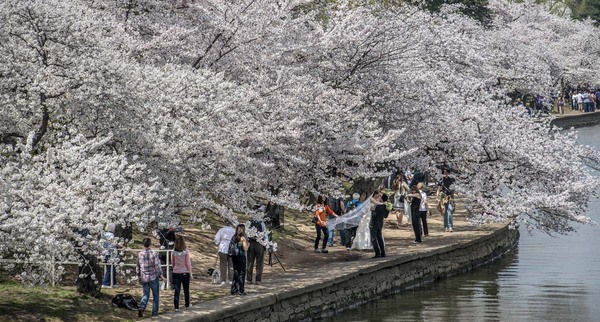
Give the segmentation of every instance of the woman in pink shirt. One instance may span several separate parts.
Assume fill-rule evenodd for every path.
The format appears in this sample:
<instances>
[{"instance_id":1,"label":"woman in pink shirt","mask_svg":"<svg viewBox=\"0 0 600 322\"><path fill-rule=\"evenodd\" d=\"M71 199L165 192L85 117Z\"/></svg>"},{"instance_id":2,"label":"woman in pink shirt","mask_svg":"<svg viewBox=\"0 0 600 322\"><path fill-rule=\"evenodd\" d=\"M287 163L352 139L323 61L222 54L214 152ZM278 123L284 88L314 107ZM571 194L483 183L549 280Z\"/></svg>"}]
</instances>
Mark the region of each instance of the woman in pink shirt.
<instances>
[{"instance_id":1,"label":"woman in pink shirt","mask_svg":"<svg viewBox=\"0 0 600 322\"><path fill-rule=\"evenodd\" d=\"M171 258L173 265L173 273L174 297L174 303L175 311L179 312L179 300L181 285L183 284L185 303L185 309L190 308L190 295L189 291L190 281L193 277L192 273L190 255L186 247L184 239L182 235L177 235L175 239L175 243Z\"/></svg>"}]
</instances>

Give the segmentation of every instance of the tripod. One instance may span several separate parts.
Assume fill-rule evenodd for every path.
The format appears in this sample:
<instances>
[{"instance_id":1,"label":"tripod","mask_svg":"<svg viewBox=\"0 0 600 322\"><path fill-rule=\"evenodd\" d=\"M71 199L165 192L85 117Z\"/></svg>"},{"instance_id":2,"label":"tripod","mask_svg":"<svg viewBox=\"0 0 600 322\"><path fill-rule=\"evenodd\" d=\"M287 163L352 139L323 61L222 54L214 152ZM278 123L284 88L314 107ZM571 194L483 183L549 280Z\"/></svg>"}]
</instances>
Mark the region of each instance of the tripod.
<instances>
[{"instance_id":1,"label":"tripod","mask_svg":"<svg viewBox=\"0 0 600 322\"><path fill-rule=\"evenodd\" d=\"M272 268L273 264L273 258L272 256L273 254L277 262L281 266L285 273L285 269L282 263L277 255L275 251L274 252L270 246L268 251L269 253L268 263Z\"/></svg>"},{"instance_id":2,"label":"tripod","mask_svg":"<svg viewBox=\"0 0 600 322\"><path fill-rule=\"evenodd\" d=\"M282 263L276 253L273 249L272 246L269 246L268 251L269 255L268 260L268 265L273 266L273 256L274 256L276 260L285 272L285 269ZM270 232L268 236L268 238L271 242L273 239L272 232ZM277 226L272 228L273 230L281 226Z\"/></svg>"}]
</instances>

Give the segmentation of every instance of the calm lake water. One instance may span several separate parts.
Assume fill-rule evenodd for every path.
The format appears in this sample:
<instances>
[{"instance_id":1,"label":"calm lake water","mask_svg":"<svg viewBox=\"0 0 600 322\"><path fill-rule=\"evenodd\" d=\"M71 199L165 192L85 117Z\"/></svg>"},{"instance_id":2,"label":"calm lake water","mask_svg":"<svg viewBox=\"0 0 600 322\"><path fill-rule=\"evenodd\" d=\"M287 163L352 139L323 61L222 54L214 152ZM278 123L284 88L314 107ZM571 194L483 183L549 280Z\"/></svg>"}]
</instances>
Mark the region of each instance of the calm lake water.
<instances>
[{"instance_id":1,"label":"calm lake water","mask_svg":"<svg viewBox=\"0 0 600 322\"><path fill-rule=\"evenodd\" d=\"M522 230L518 248L492 264L464 274L444 279L422 287L402 292L396 295L370 302L357 308L344 311L326 321L600 321L600 226L577 226L578 233L566 236L552 237L538 232L531 236ZM579 129L580 143L594 146L600 151L600 126ZM587 214L600 224L600 201L594 200Z\"/></svg>"}]
</instances>

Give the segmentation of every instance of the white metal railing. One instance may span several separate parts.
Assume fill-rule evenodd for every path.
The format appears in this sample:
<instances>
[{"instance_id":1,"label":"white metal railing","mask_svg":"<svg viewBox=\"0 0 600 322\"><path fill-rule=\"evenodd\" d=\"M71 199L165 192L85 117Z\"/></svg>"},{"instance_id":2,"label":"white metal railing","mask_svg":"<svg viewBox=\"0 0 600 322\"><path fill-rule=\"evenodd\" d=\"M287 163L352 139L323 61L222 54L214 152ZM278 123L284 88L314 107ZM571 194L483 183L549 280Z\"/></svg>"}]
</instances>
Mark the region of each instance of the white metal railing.
<instances>
[{"instance_id":1,"label":"white metal railing","mask_svg":"<svg viewBox=\"0 0 600 322\"><path fill-rule=\"evenodd\" d=\"M23 263L32 264L47 264L51 265L51 284L53 287L56 286L56 265L79 265L79 262L57 262L54 255L52 255L50 260L46 262L36 262L26 261L14 259L0 259L0 263L6 263L19 264ZM166 249L164 250L153 250L158 253L166 252L166 264L164 265L161 264L161 267L166 267L166 288L170 290L170 273L171 269L170 260L170 254L173 250ZM118 265L114 263L106 263L99 261L99 265L103 267L102 274L102 282L108 265L110 268L110 286L114 287L113 280L115 280L113 267ZM146 249L121 249L118 251L129 252L140 252ZM133 264L127 264L119 265L117 266L136 267L137 263Z\"/></svg>"}]
</instances>

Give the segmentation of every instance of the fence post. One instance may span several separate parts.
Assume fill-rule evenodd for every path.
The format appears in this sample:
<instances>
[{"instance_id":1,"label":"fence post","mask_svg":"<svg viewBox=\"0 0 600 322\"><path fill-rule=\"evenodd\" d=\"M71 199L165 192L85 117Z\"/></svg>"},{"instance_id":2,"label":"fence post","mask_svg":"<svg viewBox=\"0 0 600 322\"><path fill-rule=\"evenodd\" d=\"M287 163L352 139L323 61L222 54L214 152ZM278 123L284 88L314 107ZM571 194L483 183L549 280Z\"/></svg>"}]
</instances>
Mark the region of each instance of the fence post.
<instances>
[{"instance_id":1,"label":"fence post","mask_svg":"<svg viewBox=\"0 0 600 322\"><path fill-rule=\"evenodd\" d=\"M170 289L170 261L169 250L166 250L166 266L167 264L166 271L166 280L167 282L166 289Z\"/></svg>"},{"instance_id":2,"label":"fence post","mask_svg":"<svg viewBox=\"0 0 600 322\"><path fill-rule=\"evenodd\" d=\"M110 267L110 284L111 288L114 287L114 283L113 282L115 277L114 276L114 262L111 258Z\"/></svg>"}]
</instances>

